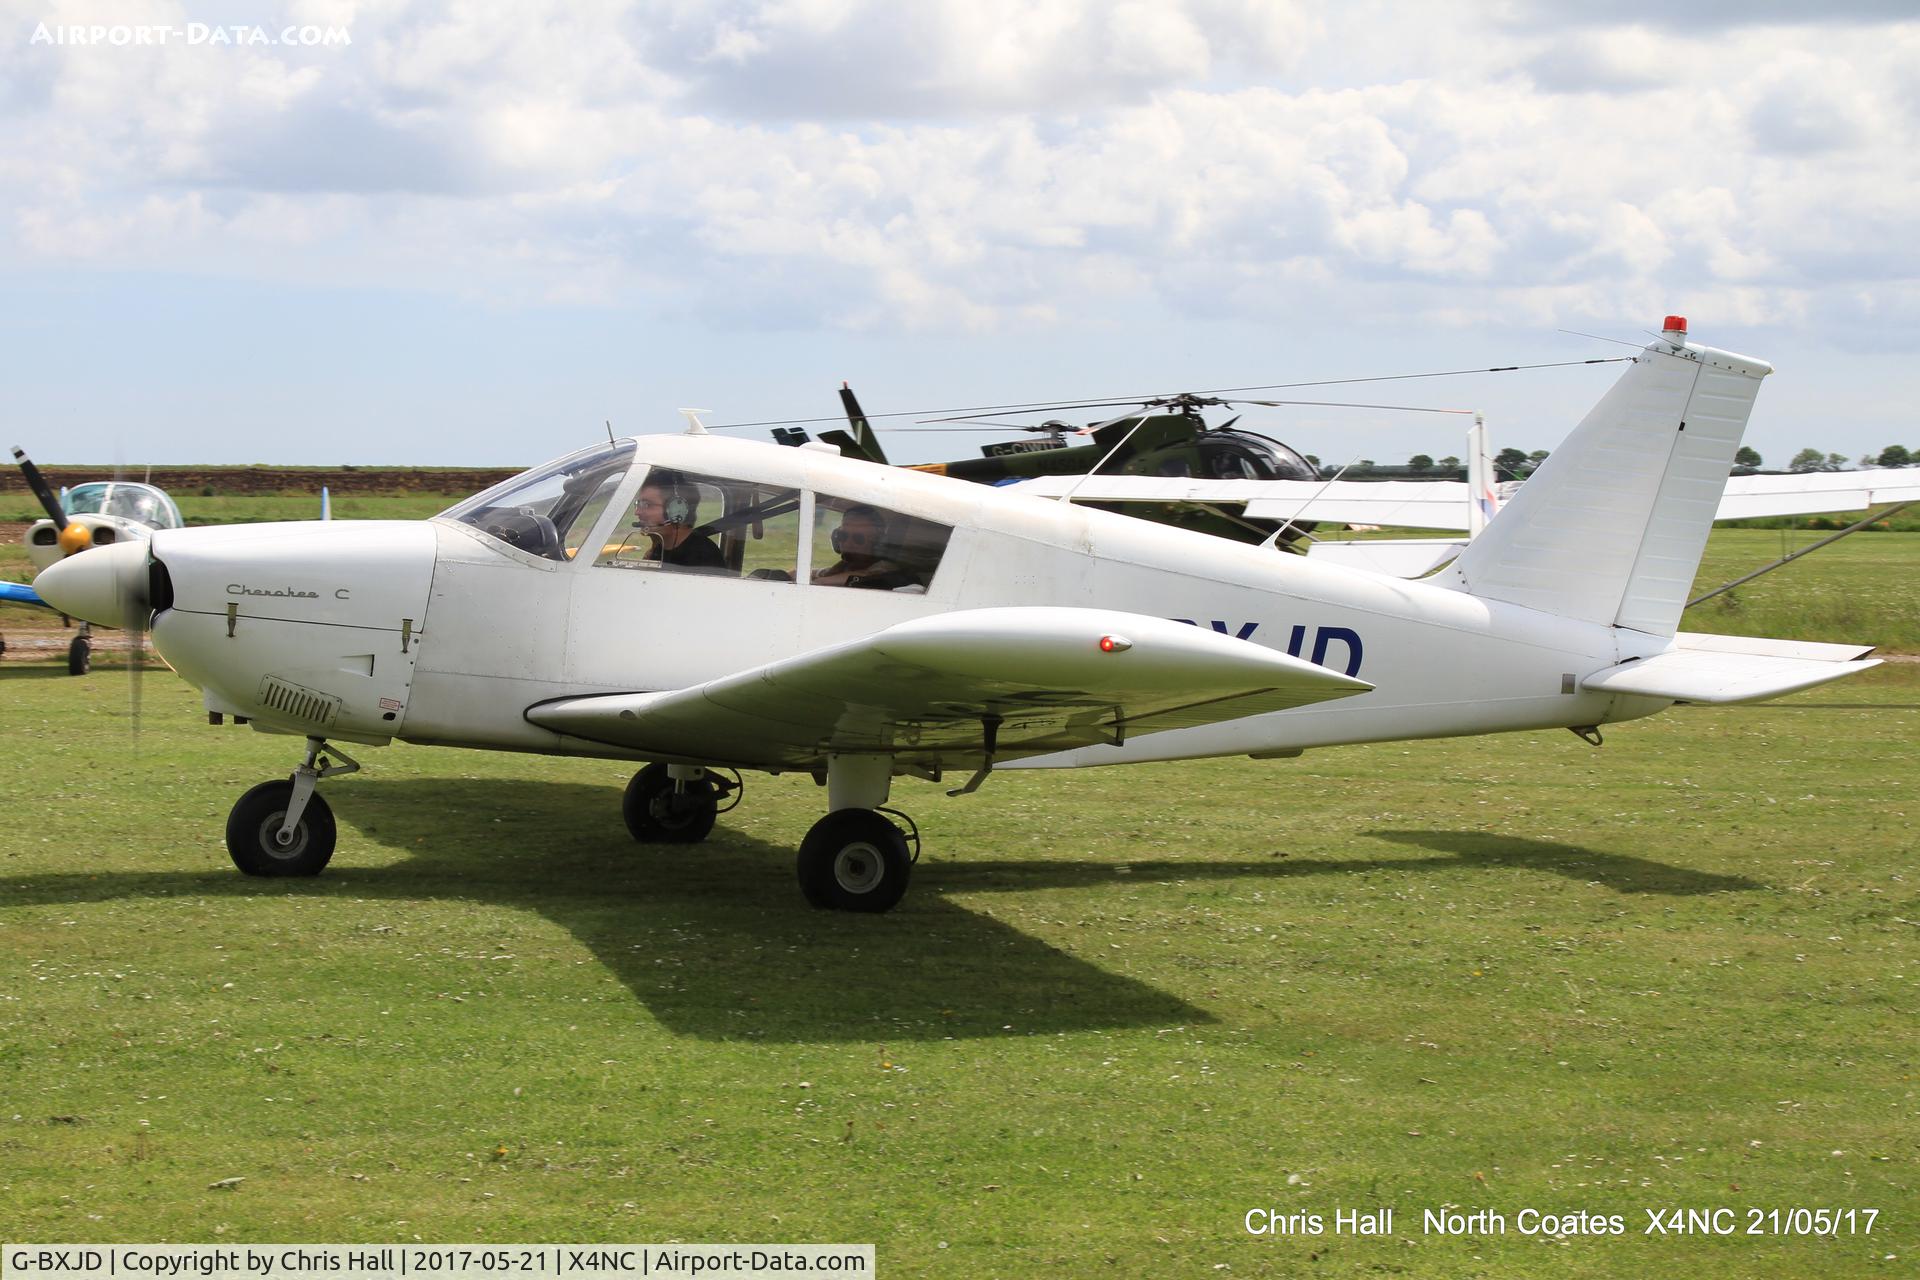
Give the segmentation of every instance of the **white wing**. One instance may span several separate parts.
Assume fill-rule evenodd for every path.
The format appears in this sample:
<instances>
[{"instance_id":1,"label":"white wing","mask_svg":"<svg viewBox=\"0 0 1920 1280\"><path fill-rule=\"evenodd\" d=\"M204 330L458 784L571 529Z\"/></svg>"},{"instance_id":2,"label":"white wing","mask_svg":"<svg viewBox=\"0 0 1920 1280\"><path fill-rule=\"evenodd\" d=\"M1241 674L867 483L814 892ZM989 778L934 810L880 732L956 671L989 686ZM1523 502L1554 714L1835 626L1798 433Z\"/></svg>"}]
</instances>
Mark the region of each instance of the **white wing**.
<instances>
[{"instance_id":1,"label":"white wing","mask_svg":"<svg viewBox=\"0 0 1920 1280\"><path fill-rule=\"evenodd\" d=\"M1468 485L1457 481L1347 481L1225 480L1200 478L1105 475L1092 477L1046 476L1007 487L1014 491L1044 497L1058 497L1071 490L1075 500L1242 506L1248 519L1385 525L1465 531L1468 527Z\"/></svg>"},{"instance_id":2,"label":"white wing","mask_svg":"<svg viewBox=\"0 0 1920 1280\"><path fill-rule=\"evenodd\" d=\"M755 668L687 689L565 698L529 707L527 719L560 733L660 757L751 767L817 769L829 753L882 753L925 770L973 766L992 738L996 759L1006 759L1125 739L1134 735L1229 720L1366 692L1371 684L1239 639L1165 619L1098 609L1026 607L972 610L909 621L864 638Z\"/></svg>"},{"instance_id":3,"label":"white wing","mask_svg":"<svg viewBox=\"0 0 1920 1280\"><path fill-rule=\"evenodd\" d=\"M1248 519L1287 520L1468 531L1470 486L1457 481L1267 481L1116 475L1081 478L1068 476L1041 477L1012 486L1017 492L1056 498L1071 489L1076 500L1204 504L1242 507ZM1895 502L1920 501L1920 469L1875 469L1849 472L1729 477L1715 520L1854 511Z\"/></svg>"},{"instance_id":4,"label":"white wing","mask_svg":"<svg viewBox=\"0 0 1920 1280\"><path fill-rule=\"evenodd\" d=\"M1884 504L1920 500L1920 470L1882 468L1850 472L1739 476L1728 479L1716 519L1726 519L1866 510Z\"/></svg>"}]
</instances>

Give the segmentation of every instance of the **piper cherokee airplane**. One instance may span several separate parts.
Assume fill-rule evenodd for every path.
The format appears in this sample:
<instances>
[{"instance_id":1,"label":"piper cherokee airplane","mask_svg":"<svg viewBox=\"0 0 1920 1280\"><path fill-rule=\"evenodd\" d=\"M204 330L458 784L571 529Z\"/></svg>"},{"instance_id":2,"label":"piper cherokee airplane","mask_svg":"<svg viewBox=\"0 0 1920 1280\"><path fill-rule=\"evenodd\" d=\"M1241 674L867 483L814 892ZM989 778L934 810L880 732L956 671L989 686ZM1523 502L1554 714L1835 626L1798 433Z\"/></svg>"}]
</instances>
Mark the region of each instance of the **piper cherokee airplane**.
<instances>
[{"instance_id":1,"label":"piper cherokee airplane","mask_svg":"<svg viewBox=\"0 0 1920 1280\"><path fill-rule=\"evenodd\" d=\"M92 482L78 485L58 498L23 449L15 445L12 453L28 485L49 516L30 525L23 540L37 575L64 558L93 548L150 539L157 530L184 527L178 507L162 489L144 483ZM82 676L91 669L92 644L89 626L84 622L68 648L68 673ZM9 592L6 597L20 603L45 603L30 590L25 593Z\"/></svg>"},{"instance_id":2,"label":"piper cherokee airplane","mask_svg":"<svg viewBox=\"0 0 1920 1280\"><path fill-rule=\"evenodd\" d=\"M154 647L202 693L208 715L306 739L297 768L240 796L226 824L231 858L251 875L314 875L333 856L337 828L316 782L360 767L335 744L407 742L647 761L626 788L622 816L638 841L700 841L740 790L737 771L808 772L825 785L825 813L800 843L796 868L804 898L819 907L882 912L902 899L920 843L911 822L885 808L895 776L964 781L949 794L973 792L998 768L1074 767L1215 756L1287 757L1327 745L1563 727L1598 745L1601 725L1649 715L1677 702L1739 702L1789 693L1875 666L1865 647L1678 633L1676 624L1767 363L1692 343L1677 317L1441 577L1414 583L1056 502L841 457L826 446L792 449L690 433L609 441L527 472L423 522L306 523L181 530L67 559L41 575L40 592L61 609L104 625L151 629Z\"/></svg>"}]
</instances>

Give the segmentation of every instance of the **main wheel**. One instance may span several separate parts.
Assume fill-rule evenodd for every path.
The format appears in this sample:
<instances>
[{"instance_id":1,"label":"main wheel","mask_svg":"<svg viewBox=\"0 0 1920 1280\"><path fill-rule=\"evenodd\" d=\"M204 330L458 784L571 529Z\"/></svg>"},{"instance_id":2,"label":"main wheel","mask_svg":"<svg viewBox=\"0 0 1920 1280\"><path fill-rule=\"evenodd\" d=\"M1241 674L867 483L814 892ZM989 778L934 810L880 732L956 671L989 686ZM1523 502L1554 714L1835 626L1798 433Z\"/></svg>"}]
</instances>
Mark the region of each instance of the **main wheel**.
<instances>
[{"instance_id":1,"label":"main wheel","mask_svg":"<svg viewBox=\"0 0 1920 1280\"><path fill-rule=\"evenodd\" d=\"M91 642L87 636L81 635L74 638L70 643L68 653L68 670L70 675L78 676L88 674L91 666Z\"/></svg>"},{"instance_id":2,"label":"main wheel","mask_svg":"<svg viewBox=\"0 0 1920 1280\"><path fill-rule=\"evenodd\" d=\"M230 855L238 870L250 875L273 877L310 876L319 874L331 858L336 842L336 825L329 806L318 793L311 796L289 843L282 846L277 837L290 803L293 783L289 780L262 783L245 793L231 811L225 834Z\"/></svg>"},{"instance_id":3,"label":"main wheel","mask_svg":"<svg viewBox=\"0 0 1920 1280\"><path fill-rule=\"evenodd\" d=\"M646 766L635 775L626 788L622 806L623 818L634 840L644 843L698 843L710 834L717 816L718 800L713 784L709 780L689 781L678 791L666 765L655 763Z\"/></svg>"},{"instance_id":4,"label":"main wheel","mask_svg":"<svg viewBox=\"0 0 1920 1280\"><path fill-rule=\"evenodd\" d=\"M814 907L866 912L885 912L896 905L907 890L912 865L905 836L898 827L881 814L865 809L842 809L829 814L812 827L798 849L797 870L801 892Z\"/></svg>"}]
</instances>

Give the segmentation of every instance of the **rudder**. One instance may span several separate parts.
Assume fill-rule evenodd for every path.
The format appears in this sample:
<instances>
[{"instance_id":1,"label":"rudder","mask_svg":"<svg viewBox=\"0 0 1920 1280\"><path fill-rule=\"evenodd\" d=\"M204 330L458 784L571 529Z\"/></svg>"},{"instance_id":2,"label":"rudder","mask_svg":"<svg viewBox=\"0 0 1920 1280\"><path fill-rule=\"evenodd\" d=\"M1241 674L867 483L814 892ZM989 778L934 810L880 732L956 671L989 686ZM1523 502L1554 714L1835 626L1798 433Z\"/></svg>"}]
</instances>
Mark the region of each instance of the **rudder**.
<instances>
[{"instance_id":1,"label":"rudder","mask_svg":"<svg viewBox=\"0 0 1920 1280\"><path fill-rule=\"evenodd\" d=\"M1765 362L1686 342L1685 320L1670 316L1662 340L1652 343L1442 576L1456 589L1568 617L1670 637L1675 632L1762 378L1772 371Z\"/></svg>"}]
</instances>

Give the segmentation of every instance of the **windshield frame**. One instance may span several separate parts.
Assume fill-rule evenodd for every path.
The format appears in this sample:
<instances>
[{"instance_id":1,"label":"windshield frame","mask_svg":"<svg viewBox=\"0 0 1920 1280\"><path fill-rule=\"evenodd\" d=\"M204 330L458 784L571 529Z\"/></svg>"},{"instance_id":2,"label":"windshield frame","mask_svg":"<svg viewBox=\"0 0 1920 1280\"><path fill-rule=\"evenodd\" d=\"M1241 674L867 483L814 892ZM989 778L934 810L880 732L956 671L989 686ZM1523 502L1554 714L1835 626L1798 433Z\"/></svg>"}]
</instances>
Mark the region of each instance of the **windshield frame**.
<instances>
[{"instance_id":1,"label":"windshield frame","mask_svg":"<svg viewBox=\"0 0 1920 1280\"><path fill-rule=\"evenodd\" d=\"M605 491L607 480L618 474L611 491L615 498L627 488L635 467L636 440L629 438L592 445L522 472L444 510L434 518L457 522L502 546L543 561L566 564L573 558L564 550L568 534L578 532L583 538L595 532L593 528L574 530L575 523L591 507L596 494ZM487 516L516 514L513 508L545 506L543 510L529 512L520 518L546 522L552 530L551 514L570 493L580 501L568 514L568 530L558 533L559 547L539 549L525 546L488 527ZM599 475L599 482L576 492L575 485L582 477ZM534 503L515 503L508 501L531 491L542 496ZM593 527L605 524L605 509L590 514ZM547 496L544 487L557 484L559 491Z\"/></svg>"},{"instance_id":2,"label":"windshield frame","mask_svg":"<svg viewBox=\"0 0 1920 1280\"><path fill-rule=\"evenodd\" d=\"M185 526L178 507L165 491L146 483L121 481L90 481L73 486L62 499L62 507L68 515L97 515L143 525L157 529L176 529ZM143 496L152 499L160 515L158 519L133 515L115 508L119 504ZM81 501L91 505L79 505Z\"/></svg>"}]
</instances>

